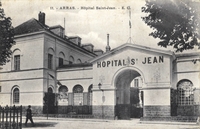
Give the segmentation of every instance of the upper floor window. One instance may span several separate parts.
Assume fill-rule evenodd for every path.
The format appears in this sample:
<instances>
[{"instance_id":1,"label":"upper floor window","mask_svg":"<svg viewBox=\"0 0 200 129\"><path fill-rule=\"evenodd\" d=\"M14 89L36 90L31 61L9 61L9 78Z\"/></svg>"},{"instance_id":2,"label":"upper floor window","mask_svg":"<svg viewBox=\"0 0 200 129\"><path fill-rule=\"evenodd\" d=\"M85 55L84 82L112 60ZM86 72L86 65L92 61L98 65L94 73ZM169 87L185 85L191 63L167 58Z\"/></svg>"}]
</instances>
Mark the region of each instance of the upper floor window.
<instances>
[{"instance_id":1,"label":"upper floor window","mask_svg":"<svg viewBox=\"0 0 200 129\"><path fill-rule=\"evenodd\" d=\"M14 58L14 70L20 70L20 55L15 55Z\"/></svg>"},{"instance_id":2,"label":"upper floor window","mask_svg":"<svg viewBox=\"0 0 200 129\"><path fill-rule=\"evenodd\" d=\"M48 68L51 69L53 68L53 55L49 54L48 55Z\"/></svg>"},{"instance_id":3,"label":"upper floor window","mask_svg":"<svg viewBox=\"0 0 200 129\"><path fill-rule=\"evenodd\" d=\"M64 61L62 57L61 59L59 56L59 66L62 66Z\"/></svg>"},{"instance_id":4,"label":"upper floor window","mask_svg":"<svg viewBox=\"0 0 200 129\"><path fill-rule=\"evenodd\" d=\"M178 105L190 105L194 104L194 94L193 90L194 91L192 82L188 80L181 80L178 84L177 89L178 87Z\"/></svg>"},{"instance_id":5,"label":"upper floor window","mask_svg":"<svg viewBox=\"0 0 200 129\"><path fill-rule=\"evenodd\" d=\"M65 54L62 52L60 52L58 56L59 58L58 59L58 63L59 67L64 65Z\"/></svg>"},{"instance_id":6,"label":"upper floor window","mask_svg":"<svg viewBox=\"0 0 200 129\"><path fill-rule=\"evenodd\" d=\"M73 64L74 62L74 60L73 56L70 56L69 60L69 64Z\"/></svg>"},{"instance_id":7,"label":"upper floor window","mask_svg":"<svg viewBox=\"0 0 200 129\"><path fill-rule=\"evenodd\" d=\"M13 102L14 104L19 103L19 98L20 96L18 87L17 89L16 87L13 91Z\"/></svg>"},{"instance_id":8,"label":"upper floor window","mask_svg":"<svg viewBox=\"0 0 200 129\"><path fill-rule=\"evenodd\" d=\"M77 59L77 63L81 63L83 62L79 59Z\"/></svg>"}]
</instances>

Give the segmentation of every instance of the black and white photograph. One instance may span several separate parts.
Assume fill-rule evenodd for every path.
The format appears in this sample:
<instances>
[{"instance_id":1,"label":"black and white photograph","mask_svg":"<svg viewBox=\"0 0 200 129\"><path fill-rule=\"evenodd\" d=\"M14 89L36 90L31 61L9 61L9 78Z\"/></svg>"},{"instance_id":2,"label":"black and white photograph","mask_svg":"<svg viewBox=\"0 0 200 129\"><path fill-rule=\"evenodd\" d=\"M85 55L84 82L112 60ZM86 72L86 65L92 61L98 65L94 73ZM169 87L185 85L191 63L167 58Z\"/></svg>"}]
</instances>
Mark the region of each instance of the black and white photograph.
<instances>
[{"instance_id":1,"label":"black and white photograph","mask_svg":"<svg viewBox=\"0 0 200 129\"><path fill-rule=\"evenodd\" d=\"M200 129L200 0L56 0L0 0L0 129L103 129Z\"/></svg>"}]
</instances>

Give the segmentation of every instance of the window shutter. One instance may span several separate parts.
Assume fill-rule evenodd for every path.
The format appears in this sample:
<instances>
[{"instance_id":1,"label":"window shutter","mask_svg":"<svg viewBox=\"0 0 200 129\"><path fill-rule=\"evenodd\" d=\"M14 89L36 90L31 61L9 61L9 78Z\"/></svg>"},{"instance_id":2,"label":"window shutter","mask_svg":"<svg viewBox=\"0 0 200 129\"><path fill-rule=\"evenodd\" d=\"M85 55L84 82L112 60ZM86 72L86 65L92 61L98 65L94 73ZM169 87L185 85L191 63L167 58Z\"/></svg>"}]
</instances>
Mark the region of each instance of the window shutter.
<instances>
[{"instance_id":1,"label":"window shutter","mask_svg":"<svg viewBox=\"0 0 200 129\"><path fill-rule=\"evenodd\" d=\"M87 105L87 104L88 96L87 98L88 94L89 93L85 92L83 94L83 105Z\"/></svg>"},{"instance_id":2,"label":"window shutter","mask_svg":"<svg viewBox=\"0 0 200 129\"><path fill-rule=\"evenodd\" d=\"M73 93L68 93L69 99L68 97L69 105L73 105Z\"/></svg>"}]
</instances>

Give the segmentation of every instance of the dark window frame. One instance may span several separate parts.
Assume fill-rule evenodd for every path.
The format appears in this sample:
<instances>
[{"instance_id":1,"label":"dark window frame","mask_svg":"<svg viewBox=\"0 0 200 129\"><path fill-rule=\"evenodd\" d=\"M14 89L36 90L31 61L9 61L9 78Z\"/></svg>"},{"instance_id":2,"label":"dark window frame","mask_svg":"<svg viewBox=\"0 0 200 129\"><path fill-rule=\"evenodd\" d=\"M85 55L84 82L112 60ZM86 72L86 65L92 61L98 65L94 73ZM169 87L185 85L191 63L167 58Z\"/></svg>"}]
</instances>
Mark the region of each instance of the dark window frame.
<instances>
[{"instance_id":1,"label":"dark window frame","mask_svg":"<svg viewBox=\"0 0 200 129\"><path fill-rule=\"evenodd\" d=\"M48 54L48 69L53 69L53 55L52 54Z\"/></svg>"},{"instance_id":2,"label":"dark window frame","mask_svg":"<svg viewBox=\"0 0 200 129\"><path fill-rule=\"evenodd\" d=\"M83 87L80 85L76 85L75 87L74 85L73 92L73 96L74 94L73 101L74 105L78 106L82 106L83 104L84 99L83 101L84 97L83 99Z\"/></svg>"},{"instance_id":3,"label":"dark window frame","mask_svg":"<svg viewBox=\"0 0 200 129\"><path fill-rule=\"evenodd\" d=\"M178 105L193 105L194 103L194 96L193 85L191 81L189 80L183 80L179 81L179 82L177 86L178 96Z\"/></svg>"},{"instance_id":4,"label":"dark window frame","mask_svg":"<svg viewBox=\"0 0 200 129\"><path fill-rule=\"evenodd\" d=\"M64 59L60 57L59 58L59 68L61 65L62 67L64 63Z\"/></svg>"},{"instance_id":5,"label":"dark window frame","mask_svg":"<svg viewBox=\"0 0 200 129\"><path fill-rule=\"evenodd\" d=\"M14 69L15 71L19 71L20 69L20 55L15 55L14 58Z\"/></svg>"},{"instance_id":6,"label":"dark window frame","mask_svg":"<svg viewBox=\"0 0 200 129\"><path fill-rule=\"evenodd\" d=\"M20 100L20 92L19 88L15 88L13 91L13 104L19 104Z\"/></svg>"}]
</instances>

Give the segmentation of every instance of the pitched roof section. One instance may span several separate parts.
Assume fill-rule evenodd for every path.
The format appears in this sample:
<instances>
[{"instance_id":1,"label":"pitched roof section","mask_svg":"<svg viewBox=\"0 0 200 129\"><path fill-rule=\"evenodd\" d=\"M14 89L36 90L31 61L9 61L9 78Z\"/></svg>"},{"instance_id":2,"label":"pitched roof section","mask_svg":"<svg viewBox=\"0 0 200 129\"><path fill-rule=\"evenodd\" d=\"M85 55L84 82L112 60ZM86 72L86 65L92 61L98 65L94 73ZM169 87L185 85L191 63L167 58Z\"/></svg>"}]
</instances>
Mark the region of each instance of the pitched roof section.
<instances>
[{"instance_id":1,"label":"pitched roof section","mask_svg":"<svg viewBox=\"0 0 200 129\"><path fill-rule=\"evenodd\" d=\"M15 27L14 32L15 30L15 35L19 35L24 34L35 32L42 30L47 29L48 26L42 24L37 20L34 18L31 19L27 21L22 24L18 25L20 26Z\"/></svg>"},{"instance_id":2,"label":"pitched roof section","mask_svg":"<svg viewBox=\"0 0 200 129\"><path fill-rule=\"evenodd\" d=\"M96 56L98 55L88 50L81 47L67 39L60 36L56 34L49 29L50 27L46 25L44 25L34 18L31 19L25 22L14 28L15 33L16 37L17 35L30 34L35 32L44 31L48 32L48 33L52 34L58 38L59 38L64 41L63 43L70 45L84 52L86 52L86 51L90 53L91 54L93 55L91 56ZM56 26L60 26L60 27L62 26L58 25ZM53 27L55 27L54 25Z\"/></svg>"},{"instance_id":3,"label":"pitched roof section","mask_svg":"<svg viewBox=\"0 0 200 129\"><path fill-rule=\"evenodd\" d=\"M92 63L99 60L103 58L114 54L120 51L121 50L128 48L141 50L142 51L146 51L150 52L159 53L171 56L172 56L175 54L171 51L165 51L158 49L148 47L140 45L130 43L126 43L114 49L111 49L113 50L107 52L102 55L90 60L89 62Z\"/></svg>"}]
</instances>

